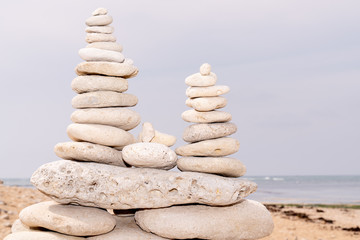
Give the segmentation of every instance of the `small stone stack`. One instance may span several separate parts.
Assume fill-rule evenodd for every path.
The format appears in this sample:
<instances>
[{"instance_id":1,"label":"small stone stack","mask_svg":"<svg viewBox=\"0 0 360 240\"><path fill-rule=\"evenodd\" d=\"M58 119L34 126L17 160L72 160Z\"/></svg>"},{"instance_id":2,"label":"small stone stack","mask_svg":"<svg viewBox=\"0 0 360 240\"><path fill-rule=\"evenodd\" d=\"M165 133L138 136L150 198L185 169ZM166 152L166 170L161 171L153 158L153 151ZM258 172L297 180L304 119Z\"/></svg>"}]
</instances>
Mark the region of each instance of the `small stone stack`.
<instances>
[{"instance_id":1,"label":"small stone stack","mask_svg":"<svg viewBox=\"0 0 360 240\"><path fill-rule=\"evenodd\" d=\"M186 105L194 109L186 111L181 115L184 121L195 123L186 128L183 134L183 139L190 144L175 149L177 154L183 156L177 163L178 168L182 171L190 171L217 174L229 177L239 177L245 174L246 170L245 166L238 160L233 158L225 157L226 156L238 152L240 144L237 140L228 136L237 131L237 126L233 123L229 122L232 118L230 113L216 110L226 106L227 102L226 98L219 96L226 93L231 89L227 86L215 85L217 80L216 74L211 72L211 66L205 62L200 68L200 72L192 75L186 78L185 83L190 86L186 91L187 96Z\"/></svg>"}]
</instances>

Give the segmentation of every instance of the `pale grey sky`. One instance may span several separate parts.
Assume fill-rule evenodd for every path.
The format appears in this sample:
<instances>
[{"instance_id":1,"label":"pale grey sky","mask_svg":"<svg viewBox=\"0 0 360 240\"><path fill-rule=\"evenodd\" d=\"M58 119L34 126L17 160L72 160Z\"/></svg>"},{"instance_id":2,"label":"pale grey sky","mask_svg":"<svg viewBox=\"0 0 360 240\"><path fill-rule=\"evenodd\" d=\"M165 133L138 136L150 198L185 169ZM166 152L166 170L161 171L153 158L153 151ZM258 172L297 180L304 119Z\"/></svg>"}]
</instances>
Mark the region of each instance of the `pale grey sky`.
<instances>
[{"instance_id":1,"label":"pale grey sky","mask_svg":"<svg viewBox=\"0 0 360 240\"><path fill-rule=\"evenodd\" d=\"M139 96L139 103L134 109L140 113L143 121L150 121L160 131L175 135L178 139L175 147L185 144L181 139L182 131L188 124L181 119L180 114L189 108L185 106L185 77L198 71L200 64L209 62L218 76L218 84L230 86L231 92L225 95L229 102L224 110L233 114L233 121L239 127L234 137L240 140L240 151L232 156L241 160L248 168L248 175L355 174L360 174L360 24L360 1L298 0L253 0L195 1L191 0L173 1L164 0L100 1L21 1L13 0L1 2L0 25L0 63L2 92L0 96L1 118L1 159L0 178L15 177L28 177L42 164L59 159L53 152L53 147L57 142L70 141L65 132L72 112L71 99L75 94L70 87L76 65L82 61L76 52L85 45L85 20L96 7L107 7L114 20L115 35L124 48L124 55L133 59L140 72L137 77L129 80L129 92ZM132 132L137 135L139 127Z\"/></svg>"}]
</instances>

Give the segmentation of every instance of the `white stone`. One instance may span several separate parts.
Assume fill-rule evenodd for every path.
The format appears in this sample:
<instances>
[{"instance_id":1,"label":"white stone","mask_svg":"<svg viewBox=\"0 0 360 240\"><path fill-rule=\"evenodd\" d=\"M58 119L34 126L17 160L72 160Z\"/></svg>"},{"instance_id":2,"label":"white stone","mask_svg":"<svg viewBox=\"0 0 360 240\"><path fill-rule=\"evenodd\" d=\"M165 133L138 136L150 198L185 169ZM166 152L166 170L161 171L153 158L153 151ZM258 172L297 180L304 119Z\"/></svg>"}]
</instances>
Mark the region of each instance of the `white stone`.
<instances>
[{"instance_id":1,"label":"white stone","mask_svg":"<svg viewBox=\"0 0 360 240\"><path fill-rule=\"evenodd\" d=\"M119 52L115 51L111 51L102 49L92 48L83 48L79 50L79 54L82 59L86 61L100 61L117 62L121 63L124 62L125 58L123 54Z\"/></svg>"},{"instance_id":2,"label":"white stone","mask_svg":"<svg viewBox=\"0 0 360 240\"><path fill-rule=\"evenodd\" d=\"M28 226L22 223L20 219L16 219L12 225L11 229L11 233L13 233L25 231L36 231L40 229L35 228L31 228Z\"/></svg>"},{"instance_id":3,"label":"white stone","mask_svg":"<svg viewBox=\"0 0 360 240\"><path fill-rule=\"evenodd\" d=\"M66 142L62 143L55 144L54 150L55 154L60 158L68 160L87 161L95 162L113 165L119 166L126 167L126 166L122 159L122 155L121 151L119 151L113 148L96 144L85 142Z\"/></svg>"},{"instance_id":4,"label":"white stone","mask_svg":"<svg viewBox=\"0 0 360 240\"><path fill-rule=\"evenodd\" d=\"M232 117L230 113L225 112L221 111L216 111L216 110L208 112L201 112L191 109L193 110L188 110L182 113L182 119L188 122L199 123L207 123L226 122L231 121Z\"/></svg>"},{"instance_id":5,"label":"white stone","mask_svg":"<svg viewBox=\"0 0 360 240\"><path fill-rule=\"evenodd\" d=\"M114 77L95 75L86 75L82 76L79 76L73 79L71 86L74 91L78 93L92 92L97 91L105 91L124 92L128 90L128 81L125 79L118 77Z\"/></svg>"},{"instance_id":6,"label":"white stone","mask_svg":"<svg viewBox=\"0 0 360 240\"><path fill-rule=\"evenodd\" d=\"M111 26L94 26L92 27L88 27L84 30L88 33L99 33L110 34L114 32L114 28Z\"/></svg>"},{"instance_id":7,"label":"white stone","mask_svg":"<svg viewBox=\"0 0 360 240\"><path fill-rule=\"evenodd\" d=\"M134 61L132 59L128 58L126 58L124 62L125 63L130 64L130 65L134 64Z\"/></svg>"},{"instance_id":8,"label":"white stone","mask_svg":"<svg viewBox=\"0 0 360 240\"><path fill-rule=\"evenodd\" d=\"M135 217L137 223L143 230L154 233L165 238L176 239L193 239L234 240L242 240L259 239L264 237L270 235L273 230L274 226L271 214L261 203L250 200L245 200L232 206L216 207L198 205L176 206L167 208L143 210L136 212Z\"/></svg>"},{"instance_id":9,"label":"white stone","mask_svg":"<svg viewBox=\"0 0 360 240\"><path fill-rule=\"evenodd\" d=\"M108 12L106 8L98 8L94 11L93 11L92 15L94 16L101 15L106 15Z\"/></svg>"},{"instance_id":10,"label":"white stone","mask_svg":"<svg viewBox=\"0 0 360 240\"><path fill-rule=\"evenodd\" d=\"M203 87L188 87L186 91L186 96L190 97L188 98L205 97L215 97L226 93L230 91L230 89L228 86L220 85L213 85L215 86Z\"/></svg>"},{"instance_id":11,"label":"white stone","mask_svg":"<svg viewBox=\"0 0 360 240\"><path fill-rule=\"evenodd\" d=\"M176 142L176 137L168 134L162 133L156 130L155 129L155 134L151 141L149 142L156 143L160 143L165 145L169 147L174 145Z\"/></svg>"},{"instance_id":12,"label":"white stone","mask_svg":"<svg viewBox=\"0 0 360 240\"><path fill-rule=\"evenodd\" d=\"M128 145L123 148L122 152L124 161L132 166L139 167L155 168L162 169L167 169L165 170L171 169L176 165L177 157L176 153L168 147L162 144L156 143L144 143L140 142L142 143L137 143Z\"/></svg>"},{"instance_id":13,"label":"white stone","mask_svg":"<svg viewBox=\"0 0 360 240\"><path fill-rule=\"evenodd\" d=\"M246 172L246 167L238 160L233 158L221 157L216 158L212 157L185 157L178 159L177 164L178 169L182 171L188 171L208 173L213 174L217 174L229 177L238 177L243 176Z\"/></svg>"},{"instance_id":14,"label":"white stone","mask_svg":"<svg viewBox=\"0 0 360 240\"><path fill-rule=\"evenodd\" d=\"M143 231L135 222L134 217L116 217L117 224L114 230L106 234L87 238L89 240L160 240L165 239L154 234Z\"/></svg>"},{"instance_id":15,"label":"white stone","mask_svg":"<svg viewBox=\"0 0 360 240\"><path fill-rule=\"evenodd\" d=\"M114 51L122 52L123 48L121 44L114 42L94 42L92 43L87 45L86 48L94 48L103 49L107 50Z\"/></svg>"},{"instance_id":16,"label":"white stone","mask_svg":"<svg viewBox=\"0 0 360 240\"><path fill-rule=\"evenodd\" d=\"M230 155L237 152L239 150L240 144L237 140L232 138L226 137L222 138L220 138L202 141L186 145L179 147L175 150L178 155L185 156L205 156L214 157L225 156Z\"/></svg>"},{"instance_id":17,"label":"white stone","mask_svg":"<svg viewBox=\"0 0 360 240\"><path fill-rule=\"evenodd\" d=\"M152 124L148 122L144 122L142 126L142 129L140 133L139 134L138 139L140 142L144 142L147 143L151 141L154 137L155 135L155 131Z\"/></svg>"},{"instance_id":18,"label":"white stone","mask_svg":"<svg viewBox=\"0 0 360 240\"><path fill-rule=\"evenodd\" d=\"M235 133L237 129L236 125L233 123L212 123L210 124L193 124L189 126L184 130L183 135L183 140L187 142L194 142L206 140L223 137L228 136Z\"/></svg>"},{"instance_id":19,"label":"white stone","mask_svg":"<svg viewBox=\"0 0 360 240\"><path fill-rule=\"evenodd\" d=\"M134 77L138 74L138 69L134 66L130 64L126 63L126 59L124 63L108 62L83 62L77 65L76 69L75 69L77 74L80 75L90 75L92 74L103 75L119 77L128 78Z\"/></svg>"},{"instance_id":20,"label":"white stone","mask_svg":"<svg viewBox=\"0 0 360 240\"><path fill-rule=\"evenodd\" d=\"M41 202L27 207L20 212L19 217L22 222L30 227L40 227L64 234L75 236L89 236L103 234L107 233L114 229L116 221L112 215L105 210L96 208L71 205L64 205L51 201L47 201L45 202Z\"/></svg>"},{"instance_id":21,"label":"white stone","mask_svg":"<svg viewBox=\"0 0 360 240\"><path fill-rule=\"evenodd\" d=\"M211 72L211 65L207 63L205 63L201 65L200 70L200 74L204 76L206 76L210 74Z\"/></svg>"},{"instance_id":22,"label":"white stone","mask_svg":"<svg viewBox=\"0 0 360 240\"><path fill-rule=\"evenodd\" d=\"M87 33L85 39L87 43L100 42L116 42L116 38L111 34L95 33Z\"/></svg>"},{"instance_id":23,"label":"white stone","mask_svg":"<svg viewBox=\"0 0 360 240\"><path fill-rule=\"evenodd\" d=\"M97 16L92 16L87 19L86 21L86 25L91 26L103 26L111 24L113 20L111 16L107 15L95 15Z\"/></svg>"},{"instance_id":24,"label":"white stone","mask_svg":"<svg viewBox=\"0 0 360 240\"><path fill-rule=\"evenodd\" d=\"M256 184L247 180L232 178L227 178L216 175L192 172L178 172L155 169L143 168L126 168L96 163L86 162L78 162L67 160L60 160L43 165L35 171L31 178L31 183L42 192L61 203L73 203L85 206L91 206L109 209L126 209L149 208L157 208L180 204L200 203L210 205L228 205L238 202L256 190Z\"/></svg>"},{"instance_id":25,"label":"white stone","mask_svg":"<svg viewBox=\"0 0 360 240\"><path fill-rule=\"evenodd\" d=\"M227 105L227 101L226 98L222 97L201 97L197 98L192 98L194 99L188 98L186 101L186 105L193 108L197 111L206 112L225 107Z\"/></svg>"},{"instance_id":26,"label":"white stone","mask_svg":"<svg viewBox=\"0 0 360 240\"><path fill-rule=\"evenodd\" d=\"M92 124L79 124L73 123L68 126L67 131L68 136L74 141L82 141L89 142L106 146L117 147L123 147L127 145L135 142L135 139L132 134L119 128L104 125Z\"/></svg>"},{"instance_id":27,"label":"white stone","mask_svg":"<svg viewBox=\"0 0 360 240\"><path fill-rule=\"evenodd\" d=\"M5 237L4 240L85 240L86 238L70 236L53 232L43 231L23 231L19 232L13 233Z\"/></svg>"},{"instance_id":28,"label":"white stone","mask_svg":"<svg viewBox=\"0 0 360 240\"><path fill-rule=\"evenodd\" d=\"M211 73L208 75L204 76L199 73L197 73L192 75L191 75L185 79L185 83L189 86L204 87L212 86L216 84L217 78L216 74L212 73Z\"/></svg>"},{"instance_id":29,"label":"white stone","mask_svg":"<svg viewBox=\"0 0 360 240\"><path fill-rule=\"evenodd\" d=\"M119 108L94 108L80 109L73 112L71 116L71 120L75 123L99 124L112 126L126 130L130 130L136 127L140 123L141 119L140 115L136 112L128 108L117 107Z\"/></svg>"},{"instance_id":30,"label":"white stone","mask_svg":"<svg viewBox=\"0 0 360 240\"><path fill-rule=\"evenodd\" d=\"M95 92L89 92L76 95L72 100L72 106L77 109L88 108L93 108L114 107L129 107L134 106L138 103L138 98L134 95L125 93L121 93L110 91L97 91Z\"/></svg>"}]
</instances>

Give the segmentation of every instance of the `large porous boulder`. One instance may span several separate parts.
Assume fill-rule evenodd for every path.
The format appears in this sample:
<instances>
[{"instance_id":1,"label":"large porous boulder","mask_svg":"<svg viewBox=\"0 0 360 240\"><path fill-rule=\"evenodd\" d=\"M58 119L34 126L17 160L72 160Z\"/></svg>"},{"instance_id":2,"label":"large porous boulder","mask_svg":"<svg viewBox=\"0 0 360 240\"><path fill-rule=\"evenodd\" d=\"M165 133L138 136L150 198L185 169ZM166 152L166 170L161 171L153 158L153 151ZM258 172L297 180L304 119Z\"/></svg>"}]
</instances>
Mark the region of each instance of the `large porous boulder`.
<instances>
[{"instance_id":1,"label":"large porous boulder","mask_svg":"<svg viewBox=\"0 0 360 240\"><path fill-rule=\"evenodd\" d=\"M175 206L168 208L143 210L136 212L135 217L137 223L143 230L154 233L165 238L176 239L188 239L192 238L201 239L226 240L246 240L263 238L271 233L273 229L273 223L271 215L267 209L260 203L250 200L245 200L241 202L230 206L222 207L215 207L199 205Z\"/></svg>"},{"instance_id":2,"label":"large porous boulder","mask_svg":"<svg viewBox=\"0 0 360 240\"><path fill-rule=\"evenodd\" d=\"M193 172L174 172L156 169L140 168L126 168L96 163L78 162L66 160L61 160L45 164L38 169L32 175L31 181L39 190L52 198L59 203L73 203L85 206L92 206L109 209L157 208L180 204L197 203L201 203L209 205L229 205L240 201L245 197L255 191L258 186L254 183L246 180L229 178L208 174Z\"/></svg>"}]
</instances>

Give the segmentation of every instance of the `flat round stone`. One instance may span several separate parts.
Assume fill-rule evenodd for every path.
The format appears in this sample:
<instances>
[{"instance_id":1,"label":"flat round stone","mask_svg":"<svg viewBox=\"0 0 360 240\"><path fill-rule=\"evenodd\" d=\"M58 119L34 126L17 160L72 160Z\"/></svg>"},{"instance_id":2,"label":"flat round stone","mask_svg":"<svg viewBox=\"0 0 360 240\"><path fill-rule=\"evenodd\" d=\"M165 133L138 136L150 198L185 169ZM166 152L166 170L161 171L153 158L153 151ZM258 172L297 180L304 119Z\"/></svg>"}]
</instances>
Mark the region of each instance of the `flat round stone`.
<instances>
[{"instance_id":1,"label":"flat round stone","mask_svg":"<svg viewBox=\"0 0 360 240\"><path fill-rule=\"evenodd\" d=\"M230 113L219 111L201 112L191 109L193 110L188 110L182 113L182 119L188 122L199 123L207 123L226 122L231 121L232 117Z\"/></svg>"},{"instance_id":2,"label":"flat round stone","mask_svg":"<svg viewBox=\"0 0 360 240\"><path fill-rule=\"evenodd\" d=\"M172 168L176 165L177 157L176 153L168 147L162 144L156 143L134 143L136 144L131 144L124 147L122 151L124 161L132 166L139 167L165 169L167 170Z\"/></svg>"},{"instance_id":3,"label":"flat round stone","mask_svg":"<svg viewBox=\"0 0 360 240\"><path fill-rule=\"evenodd\" d=\"M114 42L94 42L92 43L87 45L86 48L95 48L107 50L114 51L122 52L123 48L121 44Z\"/></svg>"},{"instance_id":4,"label":"flat round stone","mask_svg":"<svg viewBox=\"0 0 360 240\"><path fill-rule=\"evenodd\" d=\"M236 139L226 137L224 138L220 138L208 140L203 141L190 144L179 147L175 150L178 155L185 156L203 156L214 157L225 156L230 155L237 152L239 150L240 144Z\"/></svg>"},{"instance_id":5,"label":"flat round stone","mask_svg":"<svg viewBox=\"0 0 360 240\"><path fill-rule=\"evenodd\" d=\"M94 74L99 75L103 75L119 77L128 78L134 77L138 74L138 69L133 65L129 64L125 62L124 63L108 62L83 62L79 64L78 64L76 68L76 73L79 75L89 75Z\"/></svg>"},{"instance_id":6,"label":"flat round stone","mask_svg":"<svg viewBox=\"0 0 360 240\"><path fill-rule=\"evenodd\" d=\"M4 240L85 240L86 238L70 236L68 235L58 233L47 231L21 231L23 232L19 232L13 233L5 237Z\"/></svg>"},{"instance_id":7,"label":"flat round stone","mask_svg":"<svg viewBox=\"0 0 360 240\"><path fill-rule=\"evenodd\" d=\"M103 234L109 232L115 228L116 221L112 215L106 211L102 209L87 207L72 205L63 205L50 200L46 202L41 202L27 207L22 210L19 215L20 220L29 227L42 227L57 232L74 236L89 236ZM93 188L97 188L95 184ZM101 224L97 223L101 222Z\"/></svg>"},{"instance_id":8,"label":"flat round stone","mask_svg":"<svg viewBox=\"0 0 360 240\"><path fill-rule=\"evenodd\" d=\"M71 116L71 120L75 123L79 123L96 124L113 126L127 131L132 129L136 127L140 123L141 119L140 115L136 112L130 109L126 108L118 107L120 108L94 108L82 109L74 111Z\"/></svg>"},{"instance_id":9,"label":"flat round stone","mask_svg":"<svg viewBox=\"0 0 360 240\"><path fill-rule=\"evenodd\" d=\"M87 161L95 162L113 165L119 166L126 167L126 166L122 159L122 155L121 151L119 151L113 148L96 144L85 142L66 142L62 143L55 144L54 150L55 154L60 158L68 160Z\"/></svg>"},{"instance_id":10,"label":"flat round stone","mask_svg":"<svg viewBox=\"0 0 360 240\"><path fill-rule=\"evenodd\" d=\"M227 105L227 101L226 98L222 97L200 97L198 98L192 98L194 99L188 98L186 101L186 105L193 108L197 111L205 112L210 111L217 109L219 109L224 107Z\"/></svg>"},{"instance_id":11,"label":"flat round stone","mask_svg":"<svg viewBox=\"0 0 360 240\"><path fill-rule=\"evenodd\" d=\"M205 97L215 97L226 93L230 91L230 89L228 86L218 85L214 85L216 86L202 87L188 87L186 91L186 96L190 97L188 98Z\"/></svg>"},{"instance_id":12,"label":"flat round stone","mask_svg":"<svg viewBox=\"0 0 360 240\"><path fill-rule=\"evenodd\" d=\"M86 36L85 41L89 43L98 42L116 42L116 38L111 34L97 33L87 33Z\"/></svg>"},{"instance_id":13,"label":"flat round stone","mask_svg":"<svg viewBox=\"0 0 360 240\"><path fill-rule=\"evenodd\" d=\"M125 93L121 93L110 91L98 91L96 92L89 92L76 95L72 100L72 106L77 109L88 108L93 108L114 107L129 107L134 106L138 103L138 98L134 95Z\"/></svg>"},{"instance_id":14,"label":"flat round stone","mask_svg":"<svg viewBox=\"0 0 360 240\"><path fill-rule=\"evenodd\" d=\"M191 75L185 79L185 83L190 86L204 87L216 85L217 78L216 74L212 73L211 73L208 75L204 76L199 73L198 73Z\"/></svg>"},{"instance_id":15,"label":"flat round stone","mask_svg":"<svg viewBox=\"0 0 360 240\"><path fill-rule=\"evenodd\" d=\"M95 15L97 16L92 16L87 19L85 23L89 26L103 26L111 24L113 20L111 16L107 15Z\"/></svg>"},{"instance_id":16,"label":"flat round stone","mask_svg":"<svg viewBox=\"0 0 360 240\"><path fill-rule=\"evenodd\" d=\"M88 33L101 33L110 34L114 32L114 28L111 26L94 26L92 27L88 27L84 30Z\"/></svg>"},{"instance_id":17,"label":"flat round stone","mask_svg":"<svg viewBox=\"0 0 360 240\"><path fill-rule=\"evenodd\" d=\"M194 142L212 139L228 136L236 132L237 128L235 124L233 123L213 123L209 124L193 124L184 129L183 136L183 140L187 142Z\"/></svg>"},{"instance_id":18,"label":"flat round stone","mask_svg":"<svg viewBox=\"0 0 360 240\"><path fill-rule=\"evenodd\" d=\"M106 15L108 12L106 8L98 8L94 11L93 11L92 15L94 16L101 15Z\"/></svg>"},{"instance_id":19,"label":"flat round stone","mask_svg":"<svg viewBox=\"0 0 360 240\"><path fill-rule=\"evenodd\" d=\"M199 205L173 206L168 208L142 210L136 212L135 217L137 224L144 230L166 238L173 239L225 239L240 240L259 239L264 237L270 235L273 230L274 226L271 214L261 203L250 200L245 200L241 202L230 206L218 207Z\"/></svg>"},{"instance_id":20,"label":"flat round stone","mask_svg":"<svg viewBox=\"0 0 360 240\"><path fill-rule=\"evenodd\" d=\"M127 145L135 142L135 139L132 134L119 128L104 125L92 124L78 124L74 123L69 125L67 129L67 134L73 141L82 142L82 141L89 142L106 146L117 147L123 147Z\"/></svg>"},{"instance_id":21,"label":"flat round stone","mask_svg":"<svg viewBox=\"0 0 360 240\"><path fill-rule=\"evenodd\" d=\"M186 157L178 159L177 163L177 167L182 171L200 172L221 175L229 177L238 177L243 176L246 172L246 167L238 160L233 158L221 157L216 158L212 157Z\"/></svg>"},{"instance_id":22,"label":"flat round stone","mask_svg":"<svg viewBox=\"0 0 360 240\"><path fill-rule=\"evenodd\" d=\"M99 61L116 62L123 63L125 59L124 55L120 52L94 48L83 48L79 50L79 54L82 59L86 61Z\"/></svg>"},{"instance_id":23,"label":"flat round stone","mask_svg":"<svg viewBox=\"0 0 360 240\"><path fill-rule=\"evenodd\" d=\"M124 92L128 90L128 81L125 79L118 77L113 77L97 75L86 75L82 76L79 76L73 79L72 84L71 82L71 87L75 92L80 93L90 92L101 91L105 91Z\"/></svg>"}]
</instances>

